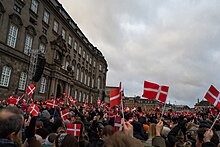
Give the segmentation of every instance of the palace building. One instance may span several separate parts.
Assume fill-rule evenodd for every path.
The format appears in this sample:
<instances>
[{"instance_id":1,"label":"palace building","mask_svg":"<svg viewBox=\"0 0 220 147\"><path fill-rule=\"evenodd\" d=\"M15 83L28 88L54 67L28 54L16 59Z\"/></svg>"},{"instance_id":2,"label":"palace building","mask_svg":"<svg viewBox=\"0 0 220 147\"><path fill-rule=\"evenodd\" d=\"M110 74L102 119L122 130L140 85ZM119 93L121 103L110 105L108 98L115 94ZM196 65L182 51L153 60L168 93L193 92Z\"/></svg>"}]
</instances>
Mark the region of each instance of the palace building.
<instances>
[{"instance_id":1,"label":"palace building","mask_svg":"<svg viewBox=\"0 0 220 147\"><path fill-rule=\"evenodd\" d=\"M64 92L69 96L78 99L79 102L93 103L97 103L97 99L101 98L105 90L107 70L107 62L99 49L92 45L74 21L64 9L58 0L1 0L0 3L0 99L5 99L12 95L16 97L24 93L27 85L33 82L36 87L33 99L45 100L54 97L61 97Z\"/></svg>"}]
</instances>

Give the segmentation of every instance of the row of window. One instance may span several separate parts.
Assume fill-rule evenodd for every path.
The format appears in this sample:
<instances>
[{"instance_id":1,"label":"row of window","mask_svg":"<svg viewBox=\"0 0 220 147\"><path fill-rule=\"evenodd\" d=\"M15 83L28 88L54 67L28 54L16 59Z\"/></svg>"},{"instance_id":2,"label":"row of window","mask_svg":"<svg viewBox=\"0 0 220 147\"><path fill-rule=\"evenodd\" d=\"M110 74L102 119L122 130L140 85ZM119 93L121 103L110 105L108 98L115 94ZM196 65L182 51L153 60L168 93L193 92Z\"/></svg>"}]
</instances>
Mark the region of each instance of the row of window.
<instances>
[{"instance_id":1,"label":"row of window","mask_svg":"<svg viewBox=\"0 0 220 147\"><path fill-rule=\"evenodd\" d=\"M18 27L15 25L11 23L10 26L8 35L7 44L9 46L13 48L15 48L16 43L18 34ZM33 36L27 33L25 37L24 52L25 54L30 56L33 43ZM46 44L41 41L40 40L39 47L39 51L43 54L45 54L46 46Z\"/></svg>"},{"instance_id":2,"label":"row of window","mask_svg":"<svg viewBox=\"0 0 220 147\"><path fill-rule=\"evenodd\" d=\"M79 49L78 52L79 55L82 55L83 58L87 60L86 61L90 63L91 65L92 63L92 58L88 56L90 55L85 53L87 52L83 51L82 46L78 46L78 45L77 41L74 41L74 45L73 47L75 50ZM37 14L39 3L37 0L32 0L31 6L31 10L35 13ZM50 13L46 10L45 10L43 14L43 21L47 24L49 24ZM57 33L58 33L59 29L59 25L58 21L54 20L53 25L53 31ZM69 34L67 43L72 47L73 42L73 37ZM64 40L66 40L66 30L63 28L62 27L61 34ZM99 65L99 70L102 71L102 65ZM96 62L94 60L93 65L94 68L96 66Z\"/></svg>"},{"instance_id":3,"label":"row of window","mask_svg":"<svg viewBox=\"0 0 220 147\"><path fill-rule=\"evenodd\" d=\"M81 90L78 94L78 90L76 88L74 98L76 99L77 97L80 103L81 101L84 102L89 103L89 94L83 93ZM90 103L94 102L93 101L93 96L90 96Z\"/></svg>"},{"instance_id":4,"label":"row of window","mask_svg":"<svg viewBox=\"0 0 220 147\"><path fill-rule=\"evenodd\" d=\"M11 74L11 67L7 66L3 66L2 71L0 82L0 86L6 87L10 86L9 85ZM27 73L25 72L21 72L19 82L18 89L21 90L25 90L25 89L27 82ZM46 85L46 79L47 78L43 77L41 79L39 92L41 93L45 93Z\"/></svg>"}]
</instances>

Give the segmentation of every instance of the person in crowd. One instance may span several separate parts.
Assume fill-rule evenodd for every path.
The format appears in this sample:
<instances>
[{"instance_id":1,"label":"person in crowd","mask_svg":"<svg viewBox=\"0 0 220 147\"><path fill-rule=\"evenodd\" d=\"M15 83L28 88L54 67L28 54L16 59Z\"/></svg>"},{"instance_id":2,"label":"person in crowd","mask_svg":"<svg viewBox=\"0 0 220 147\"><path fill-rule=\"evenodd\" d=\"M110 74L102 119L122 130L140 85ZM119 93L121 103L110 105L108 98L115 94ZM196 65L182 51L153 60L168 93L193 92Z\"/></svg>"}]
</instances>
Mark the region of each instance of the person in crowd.
<instances>
[{"instance_id":1,"label":"person in crowd","mask_svg":"<svg viewBox=\"0 0 220 147\"><path fill-rule=\"evenodd\" d=\"M60 133L62 134L58 134L54 143L54 147L79 147L79 144L77 139L73 135L64 133Z\"/></svg>"}]
</instances>

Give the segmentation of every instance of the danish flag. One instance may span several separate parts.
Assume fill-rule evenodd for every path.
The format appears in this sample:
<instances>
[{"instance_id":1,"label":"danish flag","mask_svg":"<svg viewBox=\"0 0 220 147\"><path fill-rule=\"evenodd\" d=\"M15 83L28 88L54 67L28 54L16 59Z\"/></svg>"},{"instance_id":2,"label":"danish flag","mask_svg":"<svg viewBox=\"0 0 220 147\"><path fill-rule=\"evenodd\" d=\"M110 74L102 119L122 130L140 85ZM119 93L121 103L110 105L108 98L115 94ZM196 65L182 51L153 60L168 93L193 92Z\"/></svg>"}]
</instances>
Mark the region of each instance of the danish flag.
<instances>
[{"instance_id":1,"label":"danish flag","mask_svg":"<svg viewBox=\"0 0 220 147\"><path fill-rule=\"evenodd\" d=\"M121 81L119 87L111 91L110 92L110 107L112 107L116 105L119 105L121 101L122 97L122 94L121 83Z\"/></svg>"},{"instance_id":2,"label":"danish flag","mask_svg":"<svg viewBox=\"0 0 220 147\"><path fill-rule=\"evenodd\" d=\"M79 138L80 134L81 124L66 124L67 132L67 134L71 134L75 136L78 136Z\"/></svg>"},{"instance_id":3,"label":"danish flag","mask_svg":"<svg viewBox=\"0 0 220 147\"><path fill-rule=\"evenodd\" d=\"M70 115L68 110L66 109L64 110L63 110L60 112L61 116L61 117L63 121L70 118Z\"/></svg>"},{"instance_id":4,"label":"danish flag","mask_svg":"<svg viewBox=\"0 0 220 147\"><path fill-rule=\"evenodd\" d=\"M32 96L34 92L35 88L34 84L30 84L26 89L26 94L27 92L28 96Z\"/></svg>"},{"instance_id":5,"label":"danish flag","mask_svg":"<svg viewBox=\"0 0 220 147\"><path fill-rule=\"evenodd\" d=\"M8 104L14 104L14 106L17 102L17 99L12 96L11 95L8 99Z\"/></svg>"},{"instance_id":6,"label":"danish flag","mask_svg":"<svg viewBox=\"0 0 220 147\"><path fill-rule=\"evenodd\" d=\"M165 102L168 94L169 87L167 86L161 86L155 83L147 82L149 81L144 81L144 88L142 97L150 99L155 99L160 101L161 102Z\"/></svg>"},{"instance_id":7,"label":"danish flag","mask_svg":"<svg viewBox=\"0 0 220 147\"><path fill-rule=\"evenodd\" d=\"M22 96L18 96L16 104L18 104L20 100L24 97L24 94L20 95Z\"/></svg>"},{"instance_id":8,"label":"danish flag","mask_svg":"<svg viewBox=\"0 0 220 147\"><path fill-rule=\"evenodd\" d=\"M56 100L47 100L46 103L46 107L48 108L52 108L56 109L57 105L58 107Z\"/></svg>"},{"instance_id":9,"label":"danish flag","mask_svg":"<svg viewBox=\"0 0 220 147\"><path fill-rule=\"evenodd\" d=\"M220 109L220 92L212 85L211 85L208 91L204 97L212 104L218 109Z\"/></svg>"},{"instance_id":10,"label":"danish flag","mask_svg":"<svg viewBox=\"0 0 220 147\"><path fill-rule=\"evenodd\" d=\"M115 132L119 131L123 131L122 130L123 125L122 127L123 120L122 122L123 118L122 120L121 116L116 115L114 119L114 130Z\"/></svg>"},{"instance_id":11,"label":"danish flag","mask_svg":"<svg viewBox=\"0 0 220 147\"><path fill-rule=\"evenodd\" d=\"M33 102L29 108L28 107L28 112L34 116L38 116L39 109Z\"/></svg>"},{"instance_id":12,"label":"danish flag","mask_svg":"<svg viewBox=\"0 0 220 147\"><path fill-rule=\"evenodd\" d=\"M70 97L68 98L70 102L74 104L75 103L77 102L77 99L72 99L74 98Z\"/></svg>"},{"instance_id":13,"label":"danish flag","mask_svg":"<svg viewBox=\"0 0 220 147\"><path fill-rule=\"evenodd\" d=\"M100 105L101 104L101 100L97 100L98 105Z\"/></svg>"}]
</instances>

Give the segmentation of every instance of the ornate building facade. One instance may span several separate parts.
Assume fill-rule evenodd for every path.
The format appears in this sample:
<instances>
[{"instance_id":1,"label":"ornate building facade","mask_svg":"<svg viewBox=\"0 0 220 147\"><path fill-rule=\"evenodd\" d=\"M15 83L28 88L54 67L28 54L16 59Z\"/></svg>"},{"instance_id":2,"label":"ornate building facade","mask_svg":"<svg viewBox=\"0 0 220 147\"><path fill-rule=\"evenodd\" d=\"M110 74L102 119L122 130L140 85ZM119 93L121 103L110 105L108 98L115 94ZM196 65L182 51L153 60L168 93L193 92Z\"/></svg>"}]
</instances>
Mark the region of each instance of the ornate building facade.
<instances>
[{"instance_id":1,"label":"ornate building facade","mask_svg":"<svg viewBox=\"0 0 220 147\"><path fill-rule=\"evenodd\" d=\"M64 92L69 96L77 98L79 102L96 103L97 99L101 98L102 94L105 90L107 70L107 62L101 52L97 48L92 45L77 25L64 9L60 3L56 0L1 0L0 3L0 81L0 99L8 98L11 95L17 96L25 92L25 87L30 83L34 83L36 87L34 98L44 100L53 97L61 97ZM34 76L36 80L32 80ZM43 57L43 59L38 57Z\"/></svg>"}]
</instances>

